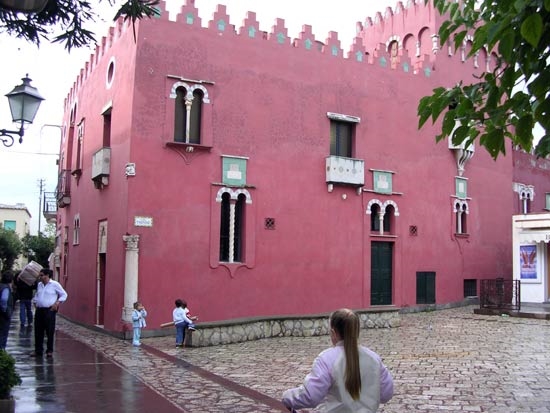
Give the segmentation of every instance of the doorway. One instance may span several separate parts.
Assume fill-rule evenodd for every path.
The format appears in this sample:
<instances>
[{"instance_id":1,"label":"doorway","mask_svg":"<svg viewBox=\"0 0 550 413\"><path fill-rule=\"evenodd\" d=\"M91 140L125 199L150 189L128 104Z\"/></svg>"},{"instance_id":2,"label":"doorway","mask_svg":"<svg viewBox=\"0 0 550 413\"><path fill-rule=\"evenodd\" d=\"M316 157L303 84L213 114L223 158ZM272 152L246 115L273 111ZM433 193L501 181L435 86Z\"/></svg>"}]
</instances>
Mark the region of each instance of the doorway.
<instances>
[{"instance_id":1,"label":"doorway","mask_svg":"<svg viewBox=\"0 0 550 413\"><path fill-rule=\"evenodd\" d=\"M393 243L387 242L371 242L371 305L392 305L392 277L393 269L392 265L393 259Z\"/></svg>"}]
</instances>

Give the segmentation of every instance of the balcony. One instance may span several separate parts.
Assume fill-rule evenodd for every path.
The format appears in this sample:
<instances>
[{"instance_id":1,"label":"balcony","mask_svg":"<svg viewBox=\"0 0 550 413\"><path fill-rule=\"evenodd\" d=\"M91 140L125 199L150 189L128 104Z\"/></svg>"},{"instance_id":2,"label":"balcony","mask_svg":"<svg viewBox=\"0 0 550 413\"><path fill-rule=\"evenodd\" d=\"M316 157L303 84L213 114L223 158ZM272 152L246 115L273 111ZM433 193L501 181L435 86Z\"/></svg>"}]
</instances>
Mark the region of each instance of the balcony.
<instances>
[{"instance_id":1,"label":"balcony","mask_svg":"<svg viewBox=\"0 0 550 413\"><path fill-rule=\"evenodd\" d=\"M48 223L55 223L57 214L57 201L55 192L45 192L43 202L43 214L45 218Z\"/></svg>"},{"instance_id":2,"label":"balcony","mask_svg":"<svg viewBox=\"0 0 550 413\"><path fill-rule=\"evenodd\" d=\"M111 149L108 147L103 147L96 152L93 156L92 163L92 173L91 177L94 182L95 187L99 189L109 184L110 167Z\"/></svg>"},{"instance_id":3,"label":"balcony","mask_svg":"<svg viewBox=\"0 0 550 413\"><path fill-rule=\"evenodd\" d=\"M326 158L326 181L329 186L329 192L331 192L334 184L340 184L360 187L364 186L364 160L357 159L337 156L330 156Z\"/></svg>"},{"instance_id":4,"label":"balcony","mask_svg":"<svg viewBox=\"0 0 550 413\"><path fill-rule=\"evenodd\" d=\"M56 195L57 205L58 208L62 208L66 207L70 205L71 199L70 192L71 174L71 170L62 170L58 177L58 183L56 191Z\"/></svg>"}]
</instances>

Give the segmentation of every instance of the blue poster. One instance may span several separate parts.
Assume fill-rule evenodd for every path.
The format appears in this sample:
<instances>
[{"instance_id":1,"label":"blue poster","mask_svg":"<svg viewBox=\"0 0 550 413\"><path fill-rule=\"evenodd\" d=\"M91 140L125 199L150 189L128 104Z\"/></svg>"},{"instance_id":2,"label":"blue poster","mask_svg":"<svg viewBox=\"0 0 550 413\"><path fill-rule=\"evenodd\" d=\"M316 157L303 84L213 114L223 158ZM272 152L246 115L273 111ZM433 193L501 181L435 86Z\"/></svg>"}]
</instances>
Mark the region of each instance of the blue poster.
<instances>
[{"instance_id":1,"label":"blue poster","mask_svg":"<svg viewBox=\"0 0 550 413\"><path fill-rule=\"evenodd\" d=\"M531 280L537 279L536 264L536 245L521 245L520 248L520 279Z\"/></svg>"}]
</instances>

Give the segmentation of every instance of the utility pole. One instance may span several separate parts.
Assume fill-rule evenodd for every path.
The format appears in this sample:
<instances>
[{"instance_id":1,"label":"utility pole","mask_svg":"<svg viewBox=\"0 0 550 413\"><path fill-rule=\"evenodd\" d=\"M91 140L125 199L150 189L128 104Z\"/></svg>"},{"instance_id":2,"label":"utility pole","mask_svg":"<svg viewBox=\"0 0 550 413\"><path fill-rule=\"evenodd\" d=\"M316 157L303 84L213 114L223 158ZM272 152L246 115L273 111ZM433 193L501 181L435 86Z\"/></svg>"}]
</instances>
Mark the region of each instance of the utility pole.
<instances>
[{"instance_id":1,"label":"utility pole","mask_svg":"<svg viewBox=\"0 0 550 413\"><path fill-rule=\"evenodd\" d=\"M38 224L38 235L40 238L41 234L41 222L42 204L42 200L45 184L45 180L42 178L38 180L39 192L39 203Z\"/></svg>"}]
</instances>

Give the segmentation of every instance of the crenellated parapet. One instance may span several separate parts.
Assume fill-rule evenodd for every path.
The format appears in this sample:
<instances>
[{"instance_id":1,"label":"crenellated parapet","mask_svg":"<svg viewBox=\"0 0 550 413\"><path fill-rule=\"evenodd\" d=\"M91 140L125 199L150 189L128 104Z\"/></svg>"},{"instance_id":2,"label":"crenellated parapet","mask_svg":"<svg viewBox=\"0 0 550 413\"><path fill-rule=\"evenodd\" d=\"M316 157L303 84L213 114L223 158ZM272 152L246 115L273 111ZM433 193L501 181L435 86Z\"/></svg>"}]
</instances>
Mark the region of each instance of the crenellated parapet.
<instances>
[{"instance_id":1,"label":"crenellated parapet","mask_svg":"<svg viewBox=\"0 0 550 413\"><path fill-rule=\"evenodd\" d=\"M96 44L95 51L90 55L89 60L85 62L84 66L80 71L65 101L65 108L66 112L76 99L78 91L82 85L88 78L97 66L102 58L113 45L121 38L126 35L127 31L132 31L132 26L131 22L125 22L121 16L115 23L115 25L109 28L107 36L103 36L98 44Z\"/></svg>"},{"instance_id":2,"label":"crenellated parapet","mask_svg":"<svg viewBox=\"0 0 550 413\"><path fill-rule=\"evenodd\" d=\"M330 59L340 59L343 64L366 64L397 71L429 77L438 70L446 70L451 65L461 66L460 71L469 70L476 75L495 67L497 57L482 50L471 59L467 58L472 39L470 35L465 38L463 47L456 52L448 44L440 45L437 30L443 19L434 8L432 3L425 4L424 0L415 0L399 1L394 8L388 7L383 11L356 24L357 34L348 50L344 52L337 32L330 31L324 41L316 40L311 25L303 25L300 33L293 39L289 34L283 18L277 18L269 31L262 31L255 12L248 12L238 27L230 23L230 18L225 5L218 5L211 18L204 27L194 0L185 0L184 4L176 11L168 11L164 0L158 4L159 17L137 21L134 28L131 23L118 19L115 24L101 40L78 76L66 100L66 106L72 105L81 86L95 69L113 46L124 37L131 36L131 41L125 43L126 47L139 47L139 27L145 25L156 25L155 31L161 34L163 25L181 25L181 36L187 36L187 31L200 32L207 36L211 34L228 42L239 41L244 38L256 43L258 48L275 48L272 53L277 53L276 47L284 47L300 50L305 54L321 54ZM137 42L133 41L135 34Z\"/></svg>"}]
</instances>

